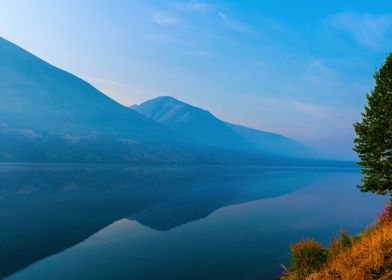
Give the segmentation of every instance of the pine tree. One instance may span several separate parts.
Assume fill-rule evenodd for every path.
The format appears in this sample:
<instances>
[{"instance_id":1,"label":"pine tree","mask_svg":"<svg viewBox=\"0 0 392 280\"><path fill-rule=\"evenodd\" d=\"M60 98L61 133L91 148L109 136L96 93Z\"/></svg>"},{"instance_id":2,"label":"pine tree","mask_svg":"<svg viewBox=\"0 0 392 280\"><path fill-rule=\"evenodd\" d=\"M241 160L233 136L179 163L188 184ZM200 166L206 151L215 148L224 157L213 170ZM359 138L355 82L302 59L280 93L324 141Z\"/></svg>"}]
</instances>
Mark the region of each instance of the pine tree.
<instances>
[{"instance_id":1,"label":"pine tree","mask_svg":"<svg viewBox=\"0 0 392 280\"><path fill-rule=\"evenodd\" d=\"M362 172L365 176L362 180L361 190L365 192L369 191L380 194L392 193L392 53L390 53L387 58L384 64L374 75L375 81L375 86L371 93L367 95L368 104L366 105L365 110L362 114L362 121L354 124L356 135L354 150L359 154L360 161L359 163L362 167Z\"/></svg>"}]
</instances>

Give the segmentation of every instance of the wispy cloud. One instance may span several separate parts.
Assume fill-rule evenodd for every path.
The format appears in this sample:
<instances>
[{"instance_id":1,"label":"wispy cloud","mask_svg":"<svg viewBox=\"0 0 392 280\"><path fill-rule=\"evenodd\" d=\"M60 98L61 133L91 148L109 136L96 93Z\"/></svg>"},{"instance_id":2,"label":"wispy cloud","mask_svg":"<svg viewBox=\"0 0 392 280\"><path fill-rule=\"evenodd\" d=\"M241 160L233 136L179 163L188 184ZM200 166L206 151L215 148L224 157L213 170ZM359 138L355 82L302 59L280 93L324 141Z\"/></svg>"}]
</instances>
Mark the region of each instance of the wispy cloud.
<instances>
[{"instance_id":1,"label":"wispy cloud","mask_svg":"<svg viewBox=\"0 0 392 280\"><path fill-rule=\"evenodd\" d=\"M291 101L289 104L293 109L297 111L314 117L321 118L329 118L332 112L330 108L322 105L314 104L298 101Z\"/></svg>"},{"instance_id":2,"label":"wispy cloud","mask_svg":"<svg viewBox=\"0 0 392 280\"><path fill-rule=\"evenodd\" d=\"M298 100L282 98L262 97L256 97L256 101L262 105L269 108L273 108L277 110L291 111L295 111L302 114L315 118L322 119L330 118L334 114L333 109L329 107L324 105L315 104Z\"/></svg>"},{"instance_id":3,"label":"wispy cloud","mask_svg":"<svg viewBox=\"0 0 392 280\"><path fill-rule=\"evenodd\" d=\"M92 83L101 85L103 84L113 86L118 86L120 87L125 86L124 84L116 81L102 78L98 77L90 76L84 76L84 79L91 82Z\"/></svg>"},{"instance_id":4,"label":"wispy cloud","mask_svg":"<svg viewBox=\"0 0 392 280\"><path fill-rule=\"evenodd\" d=\"M363 45L367 47L373 48L377 48L385 42L387 34L391 27L392 22L392 18L390 15L370 14L363 14L348 12L343 12L331 16L327 19L327 23L335 28L346 32L350 34L359 42Z\"/></svg>"},{"instance_id":5,"label":"wispy cloud","mask_svg":"<svg viewBox=\"0 0 392 280\"><path fill-rule=\"evenodd\" d=\"M305 81L313 83L328 82L330 83L334 78L335 80L335 73L332 69L328 68L322 60L318 59L312 59L312 60L304 65L304 77Z\"/></svg>"},{"instance_id":6,"label":"wispy cloud","mask_svg":"<svg viewBox=\"0 0 392 280\"><path fill-rule=\"evenodd\" d=\"M179 18L165 12L156 12L152 14L151 18L153 21L154 22L160 25L173 25L177 24L181 21Z\"/></svg>"},{"instance_id":7,"label":"wispy cloud","mask_svg":"<svg viewBox=\"0 0 392 280\"><path fill-rule=\"evenodd\" d=\"M210 4L199 2L185 2L181 3L175 3L174 5L177 9L188 12L205 12L214 9L214 6Z\"/></svg>"},{"instance_id":8,"label":"wispy cloud","mask_svg":"<svg viewBox=\"0 0 392 280\"><path fill-rule=\"evenodd\" d=\"M218 15L219 17L222 21L224 25L232 30L242 33L253 35L256 33L250 26L234 18L233 18L222 12L218 12Z\"/></svg>"}]
</instances>

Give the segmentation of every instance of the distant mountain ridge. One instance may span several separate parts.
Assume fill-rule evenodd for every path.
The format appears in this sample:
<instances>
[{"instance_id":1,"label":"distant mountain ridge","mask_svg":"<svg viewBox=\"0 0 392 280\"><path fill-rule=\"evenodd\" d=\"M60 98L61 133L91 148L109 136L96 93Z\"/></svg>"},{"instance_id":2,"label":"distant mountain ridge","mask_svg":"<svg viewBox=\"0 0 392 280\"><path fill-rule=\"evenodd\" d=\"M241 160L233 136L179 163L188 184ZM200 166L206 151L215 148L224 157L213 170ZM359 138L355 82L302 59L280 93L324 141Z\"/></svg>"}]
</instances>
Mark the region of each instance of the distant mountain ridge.
<instances>
[{"instance_id":1,"label":"distant mountain ridge","mask_svg":"<svg viewBox=\"0 0 392 280\"><path fill-rule=\"evenodd\" d=\"M216 117L208 111L186 103L169 96L162 96L147 101L138 105L134 105L129 107L138 112L151 119L167 126L189 137L195 141L203 143L205 145L212 145L222 147L237 147L237 149L253 149L268 155L282 156L302 158L316 158L316 153L301 143L278 134L258 130L239 125L235 125L221 120Z\"/></svg>"},{"instance_id":2,"label":"distant mountain ridge","mask_svg":"<svg viewBox=\"0 0 392 280\"><path fill-rule=\"evenodd\" d=\"M226 123L230 128L255 146L262 151L268 154L282 155L291 157L304 158L319 158L322 157L310 148L303 144L297 141L287 137L275 133L267 132L244 126Z\"/></svg>"},{"instance_id":3,"label":"distant mountain ridge","mask_svg":"<svg viewBox=\"0 0 392 280\"><path fill-rule=\"evenodd\" d=\"M196 143L207 146L211 146L234 149L241 150L249 150L249 143L212 114L208 111L188 104L169 96L162 96L145 102L139 105L131 107L132 109L157 122L165 125L175 130L184 135Z\"/></svg>"},{"instance_id":4,"label":"distant mountain ridge","mask_svg":"<svg viewBox=\"0 0 392 280\"><path fill-rule=\"evenodd\" d=\"M0 37L0 161L81 161L85 162L108 161L132 162L149 161L155 162L164 161L192 160L190 154L179 151L176 145L180 137L169 129L116 102L105 95L86 82L69 73L55 67Z\"/></svg>"},{"instance_id":5,"label":"distant mountain ridge","mask_svg":"<svg viewBox=\"0 0 392 280\"><path fill-rule=\"evenodd\" d=\"M209 164L282 164L288 163L288 157L306 158L306 153L292 154L288 153L300 145L287 138L268 135L263 132L225 123L206 110L185 103L170 97L160 97L146 102L131 109L116 102L83 80L46 62L23 49L0 37L0 162L105 162L128 163L186 163ZM280 143L274 151L271 143ZM278 149L285 152L277 153Z\"/></svg>"}]
</instances>

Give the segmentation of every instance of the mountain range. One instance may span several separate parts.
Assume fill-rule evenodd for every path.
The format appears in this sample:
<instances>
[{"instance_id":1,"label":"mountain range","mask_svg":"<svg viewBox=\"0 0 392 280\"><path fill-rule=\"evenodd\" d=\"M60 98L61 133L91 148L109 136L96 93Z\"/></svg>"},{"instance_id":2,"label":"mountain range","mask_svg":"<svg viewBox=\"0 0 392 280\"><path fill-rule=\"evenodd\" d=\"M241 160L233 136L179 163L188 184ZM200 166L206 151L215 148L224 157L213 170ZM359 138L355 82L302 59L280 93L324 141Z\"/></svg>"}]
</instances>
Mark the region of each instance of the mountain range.
<instances>
[{"instance_id":1,"label":"mountain range","mask_svg":"<svg viewBox=\"0 0 392 280\"><path fill-rule=\"evenodd\" d=\"M177 151L177 137L165 127L116 102L105 95L86 82L73 75L51 65L4 39L0 39L0 160L5 161L120 161L128 162L153 161L190 160L190 156Z\"/></svg>"},{"instance_id":2,"label":"mountain range","mask_svg":"<svg viewBox=\"0 0 392 280\"><path fill-rule=\"evenodd\" d=\"M244 151L259 151L266 155L274 155L295 157L302 158L314 158L318 156L314 151L302 144L289 138L274 133L266 132L222 121L208 111L183 102L169 96L162 96L145 102L139 105L134 105L130 107L145 116L170 128L187 137L197 143L207 146L231 148L235 147Z\"/></svg>"},{"instance_id":3,"label":"mountain range","mask_svg":"<svg viewBox=\"0 0 392 280\"><path fill-rule=\"evenodd\" d=\"M302 144L283 136L225 122L219 119L206 110L187 104L172 97L159 97L129 108L116 102L83 80L46 62L23 49L0 37L0 161L49 162L116 162L161 163L256 163L281 162L289 158L317 158L317 154Z\"/></svg>"}]
</instances>

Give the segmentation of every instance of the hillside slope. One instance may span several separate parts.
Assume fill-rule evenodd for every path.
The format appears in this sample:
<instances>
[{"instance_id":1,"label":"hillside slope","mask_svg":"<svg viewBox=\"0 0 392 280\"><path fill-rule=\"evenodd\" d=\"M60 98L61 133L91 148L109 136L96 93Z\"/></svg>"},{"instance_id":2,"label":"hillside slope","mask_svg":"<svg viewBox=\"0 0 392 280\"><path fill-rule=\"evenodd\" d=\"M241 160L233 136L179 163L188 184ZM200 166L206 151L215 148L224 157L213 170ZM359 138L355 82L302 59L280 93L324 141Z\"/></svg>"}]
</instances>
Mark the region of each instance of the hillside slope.
<instances>
[{"instance_id":1,"label":"hillside slope","mask_svg":"<svg viewBox=\"0 0 392 280\"><path fill-rule=\"evenodd\" d=\"M167 126L179 132L195 143L207 146L228 148L235 150L251 150L252 146L251 144L230 129L220 120L208 111L188 104L168 96L162 96L145 102L139 105L132 106L131 108L151 119Z\"/></svg>"},{"instance_id":2,"label":"hillside slope","mask_svg":"<svg viewBox=\"0 0 392 280\"><path fill-rule=\"evenodd\" d=\"M279 135L225 122L216 117L208 111L188 104L169 96L162 96L145 102L139 105L130 106L131 108L151 119L167 126L191 139L196 143L208 146L222 147L227 148L248 151L261 154L266 158L273 156L277 156L301 158L315 158L317 157L313 151L304 145L289 138Z\"/></svg>"},{"instance_id":3,"label":"hillside slope","mask_svg":"<svg viewBox=\"0 0 392 280\"><path fill-rule=\"evenodd\" d=\"M289 138L275 133L267 132L239 125L235 125L230 123L226 123L228 127L251 143L256 147L262 151L266 153L285 156L301 158L319 158L320 156L316 154L316 152L312 150L308 147L301 143Z\"/></svg>"},{"instance_id":4,"label":"hillside slope","mask_svg":"<svg viewBox=\"0 0 392 280\"><path fill-rule=\"evenodd\" d=\"M143 161L175 161L185 159L184 153L178 151L175 145L180 138L173 131L114 101L89 84L73 75L55 67L0 37L0 161Z\"/></svg>"},{"instance_id":5,"label":"hillside slope","mask_svg":"<svg viewBox=\"0 0 392 280\"><path fill-rule=\"evenodd\" d=\"M252 164L286 164L292 148L281 145L274 150L264 142L260 144L260 137L256 139L241 131L237 127L229 126L207 111L169 97L162 97L151 100L130 109L116 102L86 82L71 74L53 66L23 49L0 37L0 162L108 162L165 163Z\"/></svg>"}]
</instances>

